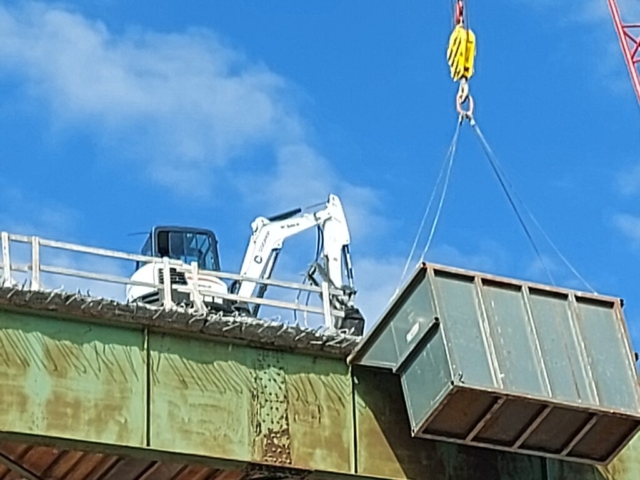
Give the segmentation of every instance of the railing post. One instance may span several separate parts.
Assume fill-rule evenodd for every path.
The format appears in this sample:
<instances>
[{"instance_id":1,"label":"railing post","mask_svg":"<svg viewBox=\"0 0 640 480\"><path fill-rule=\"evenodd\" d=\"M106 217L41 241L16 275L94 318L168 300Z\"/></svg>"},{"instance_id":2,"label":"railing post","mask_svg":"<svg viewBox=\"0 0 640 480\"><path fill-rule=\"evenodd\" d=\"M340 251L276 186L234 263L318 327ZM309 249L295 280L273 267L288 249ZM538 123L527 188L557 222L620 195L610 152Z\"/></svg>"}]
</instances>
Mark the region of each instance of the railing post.
<instances>
[{"instance_id":1,"label":"railing post","mask_svg":"<svg viewBox=\"0 0 640 480\"><path fill-rule=\"evenodd\" d=\"M2 246L3 275L2 284L3 287L10 287L13 283L11 274L11 270L10 251L9 244L10 240L8 232L2 232L0 235Z\"/></svg>"},{"instance_id":2,"label":"railing post","mask_svg":"<svg viewBox=\"0 0 640 480\"><path fill-rule=\"evenodd\" d=\"M334 321L331 308L331 303L329 285L327 281L323 281L321 285L322 293L322 300L325 326L330 330L334 330L335 328Z\"/></svg>"},{"instance_id":3,"label":"railing post","mask_svg":"<svg viewBox=\"0 0 640 480\"><path fill-rule=\"evenodd\" d=\"M40 290L40 241L38 237L32 236L31 244L32 248L31 271L31 277L30 290Z\"/></svg>"},{"instance_id":4,"label":"railing post","mask_svg":"<svg viewBox=\"0 0 640 480\"><path fill-rule=\"evenodd\" d=\"M204 303L204 299L199 290L199 268L197 262L191 262L192 288L192 300L194 305L198 311L203 313L206 312L206 307Z\"/></svg>"},{"instance_id":5,"label":"railing post","mask_svg":"<svg viewBox=\"0 0 640 480\"><path fill-rule=\"evenodd\" d=\"M164 278L163 285L163 295L164 293L163 305L165 309L171 309L174 305L172 299L171 271L168 257L163 257L163 274Z\"/></svg>"}]
</instances>

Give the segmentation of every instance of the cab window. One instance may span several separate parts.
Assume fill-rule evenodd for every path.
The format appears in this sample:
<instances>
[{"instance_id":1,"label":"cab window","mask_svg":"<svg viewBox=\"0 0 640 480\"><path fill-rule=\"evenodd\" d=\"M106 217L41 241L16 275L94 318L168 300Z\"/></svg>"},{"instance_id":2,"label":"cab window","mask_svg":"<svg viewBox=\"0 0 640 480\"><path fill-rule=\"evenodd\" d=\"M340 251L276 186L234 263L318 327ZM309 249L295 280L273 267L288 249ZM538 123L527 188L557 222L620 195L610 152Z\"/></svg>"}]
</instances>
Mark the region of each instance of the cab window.
<instances>
[{"instance_id":1,"label":"cab window","mask_svg":"<svg viewBox=\"0 0 640 480\"><path fill-rule=\"evenodd\" d=\"M211 236L205 233L187 232L170 232L168 236L168 256L173 259L180 260L186 264L197 263L200 269L211 270L219 270L219 263L216 253L214 240Z\"/></svg>"}]
</instances>

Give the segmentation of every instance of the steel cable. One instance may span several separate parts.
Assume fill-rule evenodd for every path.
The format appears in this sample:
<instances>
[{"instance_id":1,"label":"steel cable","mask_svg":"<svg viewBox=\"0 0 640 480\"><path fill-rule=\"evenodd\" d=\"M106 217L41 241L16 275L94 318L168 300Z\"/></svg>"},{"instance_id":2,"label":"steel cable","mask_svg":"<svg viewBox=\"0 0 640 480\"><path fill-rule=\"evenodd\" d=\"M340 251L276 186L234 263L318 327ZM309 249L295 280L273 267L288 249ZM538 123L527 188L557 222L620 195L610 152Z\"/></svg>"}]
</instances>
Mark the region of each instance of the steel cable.
<instances>
[{"instance_id":1,"label":"steel cable","mask_svg":"<svg viewBox=\"0 0 640 480\"><path fill-rule=\"evenodd\" d=\"M595 289L585 280L561 252L548 235L534 216L508 179L498 160L479 127L475 119L471 118L470 123L477 136L491 166L505 194L536 254L552 283L555 284L549 268L542 255L516 204L515 199L520 203L537 228L558 256L570 270L591 292L596 293Z\"/></svg>"},{"instance_id":2,"label":"steel cable","mask_svg":"<svg viewBox=\"0 0 640 480\"><path fill-rule=\"evenodd\" d=\"M425 248L422 253L421 260L424 260L427 253L430 247L437 227L448 188L453 162L454 161L459 133L459 128L463 119L461 116L458 123L458 127L456 130L450 153L447 172L445 177L443 190L436 213Z\"/></svg>"},{"instance_id":3,"label":"steel cable","mask_svg":"<svg viewBox=\"0 0 640 480\"><path fill-rule=\"evenodd\" d=\"M398 291L405 277L416 250L419 239L424 229L425 224L430 211L443 175L447 172L447 182L451 170L452 156L455 152L461 124L464 118L460 117L457 123L453 138L446 154L441 168L424 213L417 233L403 270L396 292ZM443 206L439 205L438 213ZM433 234L431 232L430 237L431 238ZM432 231L434 230L432 226Z\"/></svg>"},{"instance_id":4,"label":"steel cable","mask_svg":"<svg viewBox=\"0 0 640 480\"><path fill-rule=\"evenodd\" d=\"M496 157L474 119L470 118L470 123L480 142L481 146L498 181L510 204L533 249L546 272L552 284L555 286L555 282L549 268L542 255L538 247L517 206L505 180L501 174Z\"/></svg>"}]
</instances>

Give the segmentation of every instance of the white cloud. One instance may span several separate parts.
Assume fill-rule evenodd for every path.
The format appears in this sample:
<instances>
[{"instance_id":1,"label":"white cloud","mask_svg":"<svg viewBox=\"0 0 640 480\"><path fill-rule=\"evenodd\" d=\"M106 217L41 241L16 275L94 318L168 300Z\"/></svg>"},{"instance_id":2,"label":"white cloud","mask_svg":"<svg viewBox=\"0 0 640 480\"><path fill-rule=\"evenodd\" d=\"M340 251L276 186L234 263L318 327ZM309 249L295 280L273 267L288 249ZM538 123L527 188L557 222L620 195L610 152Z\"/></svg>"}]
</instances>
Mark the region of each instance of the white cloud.
<instances>
[{"instance_id":1,"label":"white cloud","mask_svg":"<svg viewBox=\"0 0 640 480\"><path fill-rule=\"evenodd\" d=\"M29 195L16 188L0 181L0 231L5 231L11 234L32 235L48 240L74 242L77 237L77 226L81 217L77 212L49 199L44 199L33 194ZM42 265L78 270L89 273L128 277L133 271L133 263L91 255L74 253L64 250L41 247L40 255ZM125 285L90 280L74 277L41 273L41 288L52 290L61 289L67 292L75 292L79 290L85 293L90 292L94 296L119 300L124 300ZM31 244L12 241L10 245L10 258L12 265L26 265L31 263ZM13 281L19 284L30 284L31 274L14 271L12 275Z\"/></svg>"},{"instance_id":2,"label":"white cloud","mask_svg":"<svg viewBox=\"0 0 640 480\"><path fill-rule=\"evenodd\" d=\"M114 142L126 148L128 155L142 157L149 162L148 168L159 182L180 189L202 184L201 179L209 180L212 175L211 168L222 166L235 157L256 146L277 144L302 135L303 125L289 102L294 97L294 88L283 79L260 64L250 62L239 52L228 47L211 32L199 30L178 34L160 34L138 30L116 36L101 22L90 20L77 13L40 3L27 3L19 9L0 8L0 67L6 73L20 76L26 83L26 91L49 106L56 121L68 126L94 127L105 142Z\"/></svg>"},{"instance_id":3,"label":"white cloud","mask_svg":"<svg viewBox=\"0 0 640 480\"><path fill-rule=\"evenodd\" d=\"M634 195L640 192L640 163L629 169L621 172L617 176L616 180L617 190L624 195Z\"/></svg>"},{"instance_id":4,"label":"white cloud","mask_svg":"<svg viewBox=\"0 0 640 480\"><path fill-rule=\"evenodd\" d=\"M583 3L583 18L586 20L611 22L611 14L606 0L590 0ZM640 3L636 0L617 0L618 7L623 21L627 21L631 22L635 16L636 20L640 14Z\"/></svg>"},{"instance_id":5,"label":"white cloud","mask_svg":"<svg viewBox=\"0 0 640 480\"><path fill-rule=\"evenodd\" d=\"M356 259L354 263L356 287L358 291L356 298L356 306L361 309L366 321L365 327L367 331L375 324L389 303L396 290L403 267L403 259L396 257L388 258L381 256Z\"/></svg>"},{"instance_id":6,"label":"white cloud","mask_svg":"<svg viewBox=\"0 0 640 480\"><path fill-rule=\"evenodd\" d=\"M613 223L616 228L631 241L634 246L640 247L640 218L629 214L618 214L613 217Z\"/></svg>"},{"instance_id":7,"label":"white cloud","mask_svg":"<svg viewBox=\"0 0 640 480\"><path fill-rule=\"evenodd\" d=\"M339 177L327 160L306 144L290 144L278 151L274 170L267 176L247 175L238 180L238 186L252 202L256 206L275 211L284 211L292 208L303 207L326 201L329 193L338 194L342 200L352 236L362 240L365 235L372 234L379 236L386 230L387 220L377 213L381 208L379 194L368 188L355 185Z\"/></svg>"},{"instance_id":8,"label":"white cloud","mask_svg":"<svg viewBox=\"0 0 640 480\"><path fill-rule=\"evenodd\" d=\"M559 267L557 263L547 256L543 254L542 258L535 258L525 270L525 276L529 279L545 283L549 283L551 280L549 277L550 274L553 278L559 271Z\"/></svg>"},{"instance_id":9,"label":"white cloud","mask_svg":"<svg viewBox=\"0 0 640 480\"><path fill-rule=\"evenodd\" d=\"M611 14L606 0L587 0L576 2L558 2L555 0L519 0L523 3L535 8L544 9L552 9L556 18L560 21L602 22L604 21L611 22ZM616 0L624 21L636 15L640 14L640 3L635 0Z\"/></svg>"},{"instance_id":10,"label":"white cloud","mask_svg":"<svg viewBox=\"0 0 640 480\"><path fill-rule=\"evenodd\" d=\"M577 276L561 259L554 256L553 258L547 255L542 255L542 258L535 258L524 270L524 280L550 285L582 291L593 292L593 285L587 284L589 281L581 275L583 279Z\"/></svg>"},{"instance_id":11,"label":"white cloud","mask_svg":"<svg viewBox=\"0 0 640 480\"><path fill-rule=\"evenodd\" d=\"M520 0L520 2L547 14L551 19L563 28L571 27L579 29L577 33L582 39L582 44L589 44L590 55L597 60L591 63L590 69L601 84L605 85L608 90L614 94L628 96L631 91L629 75L620 46L618 37L613 26L612 16L608 6L607 0L586 0L578 2L561 2L553 0ZM624 23L637 23L640 18L640 2L636 0L616 0Z\"/></svg>"},{"instance_id":12,"label":"white cloud","mask_svg":"<svg viewBox=\"0 0 640 480\"><path fill-rule=\"evenodd\" d=\"M498 271L506 265L506 261L504 249L495 244L490 244L482 245L478 251L469 253L461 251L459 248L446 244L437 245L430 250L426 257L426 261L455 267L484 272L494 272Z\"/></svg>"},{"instance_id":13,"label":"white cloud","mask_svg":"<svg viewBox=\"0 0 640 480\"><path fill-rule=\"evenodd\" d=\"M32 194L28 194L17 188L0 181L0 230L16 234L46 236L54 236L62 234L68 234L72 231L77 220L76 212L54 201L45 201Z\"/></svg>"},{"instance_id":14,"label":"white cloud","mask_svg":"<svg viewBox=\"0 0 640 480\"><path fill-rule=\"evenodd\" d=\"M374 213L378 206L376 192L341 178L330 162L310 145L308 132L310 128L298 113L296 104L301 95L293 84L230 46L209 30L190 30L183 33L163 34L137 29L116 35L104 24L67 9L42 3L26 2L19 8L0 7L0 72L21 79L26 95L49 108L55 128L87 130L114 154L115 160L143 169L144 176L185 195L208 195L217 177L233 178L247 201L264 209L288 208L324 200L329 192L342 193L354 232L364 232L372 225L381 225L381 218ZM246 172L254 172L250 182Z\"/></svg>"},{"instance_id":15,"label":"white cloud","mask_svg":"<svg viewBox=\"0 0 640 480\"><path fill-rule=\"evenodd\" d=\"M355 241L370 251L371 240L380 239L388 221L378 213L382 204L378 193L342 178L332 164L310 144L307 124L295 105L300 93L290 82L226 44L211 31L193 30L178 34L160 34L139 29L122 34L113 34L105 24L59 6L27 2L19 8L0 7L0 73L19 80L26 97L50 111L53 128L73 133L80 130L90 133L105 147L119 154L113 161L137 160L133 164L156 182L183 194L196 194L207 191L218 175L234 178L233 186L259 215L325 201L330 192L341 196ZM14 198L6 204L29 205L30 218L0 212L0 221L8 230L73 241L76 221L74 212L62 207L48 207L49 202L28 198L17 190L7 193ZM402 262L356 254L356 279L359 292L358 301L371 325L389 300L397 284ZM127 269L106 260L64 255L50 256L48 262L57 266L127 276ZM120 298L120 287L77 280L47 277L48 288L90 289L95 295ZM261 158L259 163L251 162L249 158ZM239 171L255 173L235 175ZM23 258L28 261L28 249Z\"/></svg>"}]
</instances>

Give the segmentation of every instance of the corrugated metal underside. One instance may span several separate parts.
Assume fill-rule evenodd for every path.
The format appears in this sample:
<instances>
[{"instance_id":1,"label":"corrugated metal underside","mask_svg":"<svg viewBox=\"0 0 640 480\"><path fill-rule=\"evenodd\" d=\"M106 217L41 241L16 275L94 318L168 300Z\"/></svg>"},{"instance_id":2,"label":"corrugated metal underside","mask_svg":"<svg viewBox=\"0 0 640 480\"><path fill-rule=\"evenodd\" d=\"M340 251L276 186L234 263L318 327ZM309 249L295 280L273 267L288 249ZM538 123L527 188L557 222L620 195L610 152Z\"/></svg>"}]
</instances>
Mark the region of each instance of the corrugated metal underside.
<instances>
[{"instance_id":1,"label":"corrugated metal underside","mask_svg":"<svg viewBox=\"0 0 640 480\"><path fill-rule=\"evenodd\" d=\"M415 434L419 437L449 441L471 445L482 446L489 444L496 449L548 456L548 457L598 463L609 462L635 435L640 427L640 423L637 418L611 415L563 406L525 400L493 393L454 388L423 430Z\"/></svg>"},{"instance_id":2,"label":"corrugated metal underside","mask_svg":"<svg viewBox=\"0 0 640 480\"><path fill-rule=\"evenodd\" d=\"M281 478L271 473L267 474L227 470L218 470L203 466L152 461L145 459L71 450L62 450L50 447L10 443L0 443L0 480L203 480L256 480L262 478Z\"/></svg>"}]
</instances>

